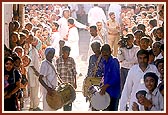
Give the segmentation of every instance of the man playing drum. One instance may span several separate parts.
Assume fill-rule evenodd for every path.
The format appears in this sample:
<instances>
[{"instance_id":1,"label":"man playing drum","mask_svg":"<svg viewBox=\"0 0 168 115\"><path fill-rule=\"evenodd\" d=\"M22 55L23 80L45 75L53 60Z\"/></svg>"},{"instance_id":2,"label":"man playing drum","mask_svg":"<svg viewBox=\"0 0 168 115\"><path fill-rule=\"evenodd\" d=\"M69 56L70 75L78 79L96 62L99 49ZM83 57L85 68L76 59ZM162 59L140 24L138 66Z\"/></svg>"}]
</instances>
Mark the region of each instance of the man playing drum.
<instances>
[{"instance_id":1,"label":"man playing drum","mask_svg":"<svg viewBox=\"0 0 168 115\"><path fill-rule=\"evenodd\" d=\"M93 42L91 45L92 50L94 53L94 54L90 56L89 60L89 64L88 68L87 77L103 77L104 72L102 71L104 71L103 64L104 63L102 63L104 59L101 57L100 58L99 63L98 61L98 65L96 65L97 60L98 60L101 53L100 50L101 46L99 42ZM95 66L99 66L97 68L97 70L95 74L94 76L95 68Z\"/></svg>"},{"instance_id":2,"label":"man playing drum","mask_svg":"<svg viewBox=\"0 0 168 115\"><path fill-rule=\"evenodd\" d=\"M57 70L60 77L62 81L66 83L70 83L75 89L77 88L76 79L76 73L77 75L76 68L76 64L73 58L71 57L69 57L70 51L71 50L70 47L66 46L63 46L62 49L62 56L61 56L56 60ZM63 110L66 111L71 111L72 109L72 103L68 103L70 104L64 105Z\"/></svg>"},{"instance_id":3,"label":"man playing drum","mask_svg":"<svg viewBox=\"0 0 168 115\"><path fill-rule=\"evenodd\" d=\"M104 62L104 75L103 86L102 86L100 91L100 95L104 95L107 92L110 96L110 105L104 110L102 111L116 111L118 110L118 106L120 95L120 69L119 62L115 57L114 59L111 55L111 49L109 45L108 44L104 44L106 45L103 45L101 49L101 53L104 59L105 59Z\"/></svg>"},{"instance_id":4,"label":"man playing drum","mask_svg":"<svg viewBox=\"0 0 168 115\"><path fill-rule=\"evenodd\" d=\"M104 62L104 60L100 54L101 54L100 48L101 46L99 42L93 42L91 45L92 51L95 53L89 57L89 64L88 68L87 77L95 77L102 78L104 73L103 70L104 72L103 60ZM91 108L93 112L95 110L92 106ZM86 97L86 99L90 98L91 97ZM99 83L96 84L100 84L100 80L99 79ZM95 85L94 83L93 85Z\"/></svg>"},{"instance_id":5,"label":"man playing drum","mask_svg":"<svg viewBox=\"0 0 168 115\"><path fill-rule=\"evenodd\" d=\"M57 75L55 71L56 71L54 66L52 62L52 60L54 57L55 53L55 49L51 47L48 46L45 51L45 54L46 58L42 63L40 69L40 73L39 80L41 84L43 87L43 111L53 111L55 110L51 108L48 104L46 100L47 93L52 96L52 94L55 90L58 85L57 79Z\"/></svg>"}]
</instances>

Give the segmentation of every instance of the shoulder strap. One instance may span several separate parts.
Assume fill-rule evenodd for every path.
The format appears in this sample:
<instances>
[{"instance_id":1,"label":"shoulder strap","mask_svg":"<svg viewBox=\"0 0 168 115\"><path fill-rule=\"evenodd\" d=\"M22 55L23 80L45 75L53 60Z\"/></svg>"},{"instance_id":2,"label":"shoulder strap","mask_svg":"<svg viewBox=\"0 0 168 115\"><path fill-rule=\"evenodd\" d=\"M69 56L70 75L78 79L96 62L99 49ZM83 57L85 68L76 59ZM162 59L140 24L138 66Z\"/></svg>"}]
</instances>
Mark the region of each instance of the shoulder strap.
<instances>
[{"instance_id":1,"label":"shoulder strap","mask_svg":"<svg viewBox=\"0 0 168 115\"><path fill-rule=\"evenodd\" d=\"M58 77L59 80L62 84L63 82L60 77L55 68L49 61L46 61L52 68Z\"/></svg>"},{"instance_id":2,"label":"shoulder strap","mask_svg":"<svg viewBox=\"0 0 168 115\"><path fill-rule=\"evenodd\" d=\"M102 56L101 54L100 54L97 60L95 65L95 69L93 75L94 76L95 76L98 69L98 63L99 63Z\"/></svg>"}]
</instances>

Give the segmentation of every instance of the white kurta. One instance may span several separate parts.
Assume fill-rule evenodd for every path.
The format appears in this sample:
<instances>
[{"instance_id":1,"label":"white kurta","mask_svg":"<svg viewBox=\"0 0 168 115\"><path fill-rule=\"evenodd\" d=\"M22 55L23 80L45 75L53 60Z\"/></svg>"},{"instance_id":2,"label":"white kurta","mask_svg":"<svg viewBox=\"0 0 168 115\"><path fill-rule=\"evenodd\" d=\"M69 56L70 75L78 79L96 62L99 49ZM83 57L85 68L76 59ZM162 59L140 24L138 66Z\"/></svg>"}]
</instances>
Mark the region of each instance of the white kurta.
<instances>
[{"instance_id":1,"label":"white kurta","mask_svg":"<svg viewBox=\"0 0 168 115\"><path fill-rule=\"evenodd\" d=\"M31 67L30 66L34 66L35 69L39 72L40 63L39 62L39 57L37 49L34 47L32 47L29 52L29 55L31 59L31 62L29 66L28 71L28 75L29 83L28 81L30 88L30 108L36 109L38 107L39 103L39 96L38 98L39 90L39 82L38 78L35 74L35 73Z\"/></svg>"},{"instance_id":2,"label":"white kurta","mask_svg":"<svg viewBox=\"0 0 168 115\"><path fill-rule=\"evenodd\" d=\"M55 72L52 67L48 64L47 60L44 60L41 65L40 70L40 74L43 75L44 75L43 80L49 87L54 87L58 86L57 77L56 73ZM46 99L47 90L43 87L43 111L56 111L54 110L48 106ZM51 86L52 83L53 86Z\"/></svg>"},{"instance_id":3,"label":"white kurta","mask_svg":"<svg viewBox=\"0 0 168 115\"><path fill-rule=\"evenodd\" d=\"M71 17L75 18L76 20L77 18L77 14L76 13L78 10L78 5L76 4L69 4L71 12ZM73 12L72 13L72 11L73 11Z\"/></svg>"},{"instance_id":4,"label":"white kurta","mask_svg":"<svg viewBox=\"0 0 168 115\"><path fill-rule=\"evenodd\" d=\"M68 41L65 42L65 45L69 46L71 49L70 53L70 57L74 58L75 60L79 55L79 36L78 31L76 27L72 27L69 31L68 37Z\"/></svg>"},{"instance_id":5,"label":"white kurta","mask_svg":"<svg viewBox=\"0 0 168 115\"><path fill-rule=\"evenodd\" d=\"M129 105L130 109L129 107L130 112L132 110L132 106L133 102L134 102L138 101L136 99L136 92L140 90L147 90L145 86L143 76L148 72L152 72L157 73L155 74L159 76L159 73L155 65L153 65L149 64L144 73L141 69L140 70L139 64L135 64L137 65L132 66L128 73L126 81L121 95L120 102L120 111L125 111L126 109L126 105L128 101L130 101Z\"/></svg>"},{"instance_id":6,"label":"white kurta","mask_svg":"<svg viewBox=\"0 0 168 115\"><path fill-rule=\"evenodd\" d=\"M37 49L35 47L31 47L33 48L29 51L29 55L31 59L31 62L29 66L34 66L34 67L39 73L39 70L40 64L38 60L39 60L39 57ZM29 67L28 71L29 83L30 87L34 87L38 84L39 84L38 78L35 74L31 67Z\"/></svg>"},{"instance_id":7,"label":"white kurta","mask_svg":"<svg viewBox=\"0 0 168 115\"><path fill-rule=\"evenodd\" d=\"M153 106L152 107L149 111L160 111L164 110L164 99L160 92L158 88L156 87L154 91L153 90L152 94L148 92L150 91L147 91L146 97L147 99L152 101ZM144 106L139 104L138 102L139 106L139 110L141 111L145 111L144 108Z\"/></svg>"},{"instance_id":8,"label":"white kurta","mask_svg":"<svg viewBox=\"0 0 168 115\"><path fill-rule=\"evenodd\" d=\"M66 36L68 33L69 28L67 20L65 17L63 17L58 20L59 28L60 35L60 39L63 40L63 38L66 38ZM86 28L86 25L84 25L76 21L77 20L71 17L68 18L74 19L74 23L77 28Z\"/></svg>"},{"instance_id":9,"label":"white kurta","mask_svg":"<svg viewBox=\"0 0 168 115\"><path fill-rule=\"evenodd\" d=\"M137 56L137 52L138 52L140 48L138 46L134 46L130 49L124 48L119 48L119 51L117 51L121 53L118 53L117 57L120 62L121 62L120 65L120 66L125 68L130 69L133 65L138 64Z\"/></svg>"},{"instance_id":10,"label":"white kurta","mask_svg":"<svg viewBox=\"0 0 168 115\"><path fill-rule=\"evenodd\" d=\"M69 29L67 19L64 17L63 17L58 20L59 28L60 35L60 39L63 40L63 38L65 38L68 32L68 27Z\"/></svg>"},{"instance_id":11,"label":"white kurta","mask_svg":"<svg viewBox=\"0 0 168 115\"><path fill-rule=\"evenodd\" d=\"M58 58L60 49L59 43L60 39L60 33L58 32L53 32L51 36L51 46L55 48L55 54Z\"/></svg>"},{"instance_id":12,"label":"white kurta","mask_svg":"<svg viewBox=\"0 0 168 115\"><path fill-rule=\"evenodd\" d=\"M91 8L88 13L88 22L90 26L96 25L96 22L100 21L103 22L103 20L106 24L107 18L106 20L106 16L102 8L96 6L92 8Z\"/></svg>"},{"instance_id":13,"label":"white kurta","mask_svg":"<svg viewBox=\"0 0 168 115\"><path fill-rule=\"evenodd\" d=\"M155 56L154 61L156 61L158 59L162 59L163 57L161 53L157 56Z\"/></svg>"}]
</instances>

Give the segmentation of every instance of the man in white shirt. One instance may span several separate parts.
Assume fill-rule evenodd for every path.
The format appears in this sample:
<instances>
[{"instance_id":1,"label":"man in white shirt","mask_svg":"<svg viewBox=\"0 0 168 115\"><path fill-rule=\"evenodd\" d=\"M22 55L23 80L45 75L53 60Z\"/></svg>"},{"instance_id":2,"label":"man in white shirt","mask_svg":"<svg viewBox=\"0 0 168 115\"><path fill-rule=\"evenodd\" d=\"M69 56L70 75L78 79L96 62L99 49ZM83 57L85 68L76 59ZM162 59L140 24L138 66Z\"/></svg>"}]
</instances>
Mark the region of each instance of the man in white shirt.
<instances>
[{"instance_id":1,"label":"man in white shirt","mask_svg":"<svg viewBox=\"0 0 168 115\"><path fill-rule=\"evenodd\" d=\"M69 56L76 60L78 58L79 54L79 36L78 31L74 23L74 19L70 19L69 17L68 22L69 30L67 36L67 42L66 40L65 45L70 47L71 49L70 55Z\"/></svg>"},{"instance_id":2,"label":"man in white shirt","mask_svg":"<svg viewBox=\"0 0 168 115\"><path fill-rule=\"evenodd\" d=\"M161 43L157 41L158 42L154 42L152 46L153 52L153 53L155 56L154 62L155 61L158 59L164 58L163 57L161 53Z\"/></svg>"},{"instance_id":3,"label":"man in white shirt","mask_svg":"<svg viewBox=\"0 0 168 115\"><path fill-rule=\"evenodd\" d=\"M145 73L149 72L153 72L157 74L159 77L159 73L155 65L149 64L148 65L149 55L147 50L139 50L137 54L138 62L139 63L131 67L128 73L124 87L121 95L120 102L120 109L118 110L122 111L126 111L126 107L128 106L128 110L131 111L132 109L133 102L134 102L138 101L136 99L136 92L140 90L148 90L145 88L143 76L145 75ZM129 102L129 105L126 104Z\"/></svg>"},{"instance_id":4,"label":"man in white shirt","mask_svg":"<svg viewBox=\"0 0 168 115\"><path fill-rule=\"evenodd\" d=\"M119 60L121 66L120 70L121 90L121 92L124 86L127 75L129 70L133 65L138 64L137 55L136 57L137 52L141 49L139 47L134 45L133 42L134 42L134 38L133 34L127 34L125 39L127 39L126 43L128 44L124 47L122 47L120 46L117 57Z\"/></svg>"},{"instance_id":5,"label":"man in white shirt","mask_svg":"<svg viewBox=\"0 0 168 115\"><path fill-rule=\"evenodd\" d=\"M95 53L92 51L91 44L94 42L99 42L101 46L105 44L104 43L102 39L98 34L97 31L97 27L95 26L91 26L90 28L90 32L91 36L89 45L88 56L86 57L88 57L87 61L89 62L89 57Z\"/></svg>"},{"instance_id":6,"label":"man in white shirt","mask_svg":"<svg viewBox=\"0 0 168 115\"><path fill-rule=\"evenodd\" d=\"M28 110L33 110L38 109L39 103L40 100L38 96L39 90L39 83L38 78L40 62L39 57L38 50L36 49L37 41L38 41L37 37L33 37L33 42L31 43L32 45L30 46L32 46L29 52L29 55L31 59L31 61L30 65L28 69L28 75L30 92L30 109Z\"/></svg>"},{"instance_id":7,"label":"man in white shirt","mask_svg":"<svg viewBox=\"0 0 168 115\"><path fill-rule=\"evenodd\" d=\"M59 44L60 38L60 34L58 30L59 26L57 22L53 22L52 25L52 30L51 37L51 41L50 42L52 43L50 43L52 47L54 47L56 51L55 55L57 59L59 57L59 53L60 49Z\"/></svg>"},{"instance_id":8,"label":"man in white shirt","mask_svg":"<svg viewBox=\"0 0 168 115\"><path fill-rule=\"evenodd\" d=\"M85 13L85 19L86 23L85 21L86 25L88 25L88 13L90 9L95 5L92 4L83 4L83 9Z\"/></svg>"},{"instance_id":9,"label":"man in white shirt","mask_svg":"<svg viewBox=\"0 0 168 115\"><path fill-rule=\"evenodd\" d=\"M89 10L88 15L88 22L89 26L97 25L96 24L96 22L100 21L104 21L106 23L107 20L106 17L105 13L102 8L99 7L98 4L94 4L94 7Z\"/></svg>"},{"instance_id":10,"label":"man in white shirt","mask_svg":"<svg viewBox=\"0 0 168 115\"><path fill-rule=\"evenodd\" d=\"M76 13L78 10L78 5L76 4L69 4L70 9L71 13L71 17L75 19L77 19L77 14Z\"/></svg>"},{"instance_id":11,"label":"man in white shirt","mask_svg":"<svg viewBox=\"0 0 168 115\"><path fill-rule=\"evenodd\" d=\"M70 18L72 18L72 19L74 18L70 17L70 10L68 9L64 9L63 12L63 17L61 17L58 21L59 27L60 25L59 30L60 34L60 38L62 41L65 37L66 39L66 35L68 34L68 31L69 29L67 20ZM87 29L87 26L82 24L78 22L74 19L74 22L75 26L78 28L82 28Z\"/></svg>"},{"instance_id":12,"label":"man in white shirt","mask_svg":"<svg viewBox=\"0 0 168 115\"><path fill-rule=\"evenodd\" d=\"M54 65L53 60L55 53L55 49L53 47L49 46L45 49L45 53L44 51L46 58L46 59L42 61L40 68L39 82L41 83L42 87L43 91L42 89L43 101L43 111L56 111L52 108L50 107L46 99L47 95L47 94L51 96L54 95L54 90L55 92L57 85L58 87L58 80L57 82L58 76L56 72L55 63ZM61 99L59 96L57 100L58 104L59 103Z\"/></svg>"}]
</instances>

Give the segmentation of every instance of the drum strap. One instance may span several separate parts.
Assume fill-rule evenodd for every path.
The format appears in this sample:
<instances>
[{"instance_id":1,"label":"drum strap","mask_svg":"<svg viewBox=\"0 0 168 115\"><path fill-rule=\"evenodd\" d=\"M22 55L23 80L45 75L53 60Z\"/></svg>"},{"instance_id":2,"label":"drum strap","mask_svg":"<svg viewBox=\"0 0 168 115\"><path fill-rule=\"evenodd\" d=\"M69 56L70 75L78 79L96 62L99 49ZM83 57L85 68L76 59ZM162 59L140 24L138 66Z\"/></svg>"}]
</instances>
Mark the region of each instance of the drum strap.
<instances>
[{"instance_id":1,"label":"drum strap","mask_svg":"<svg viewBox=\"0 0 168 115\"><path fill-rule=\"evenodd\" d=\"M96 62L94 71L93 75L95 78L96 74L96 73L98 69L98 65L101 59L102 55L100 54Z\"/></svg>"},{"instance_id":2,"label":"drum strap","mask_svg":"<svg viewBox=\"0 0 168 115\"><path fill-rule=\"evenodd\" d=\"M64 83L63 82L55 68L49 61L46 61L52 68L58 77L58 78L60 82L60 83Z\"/></svg>"}]
</instances>

